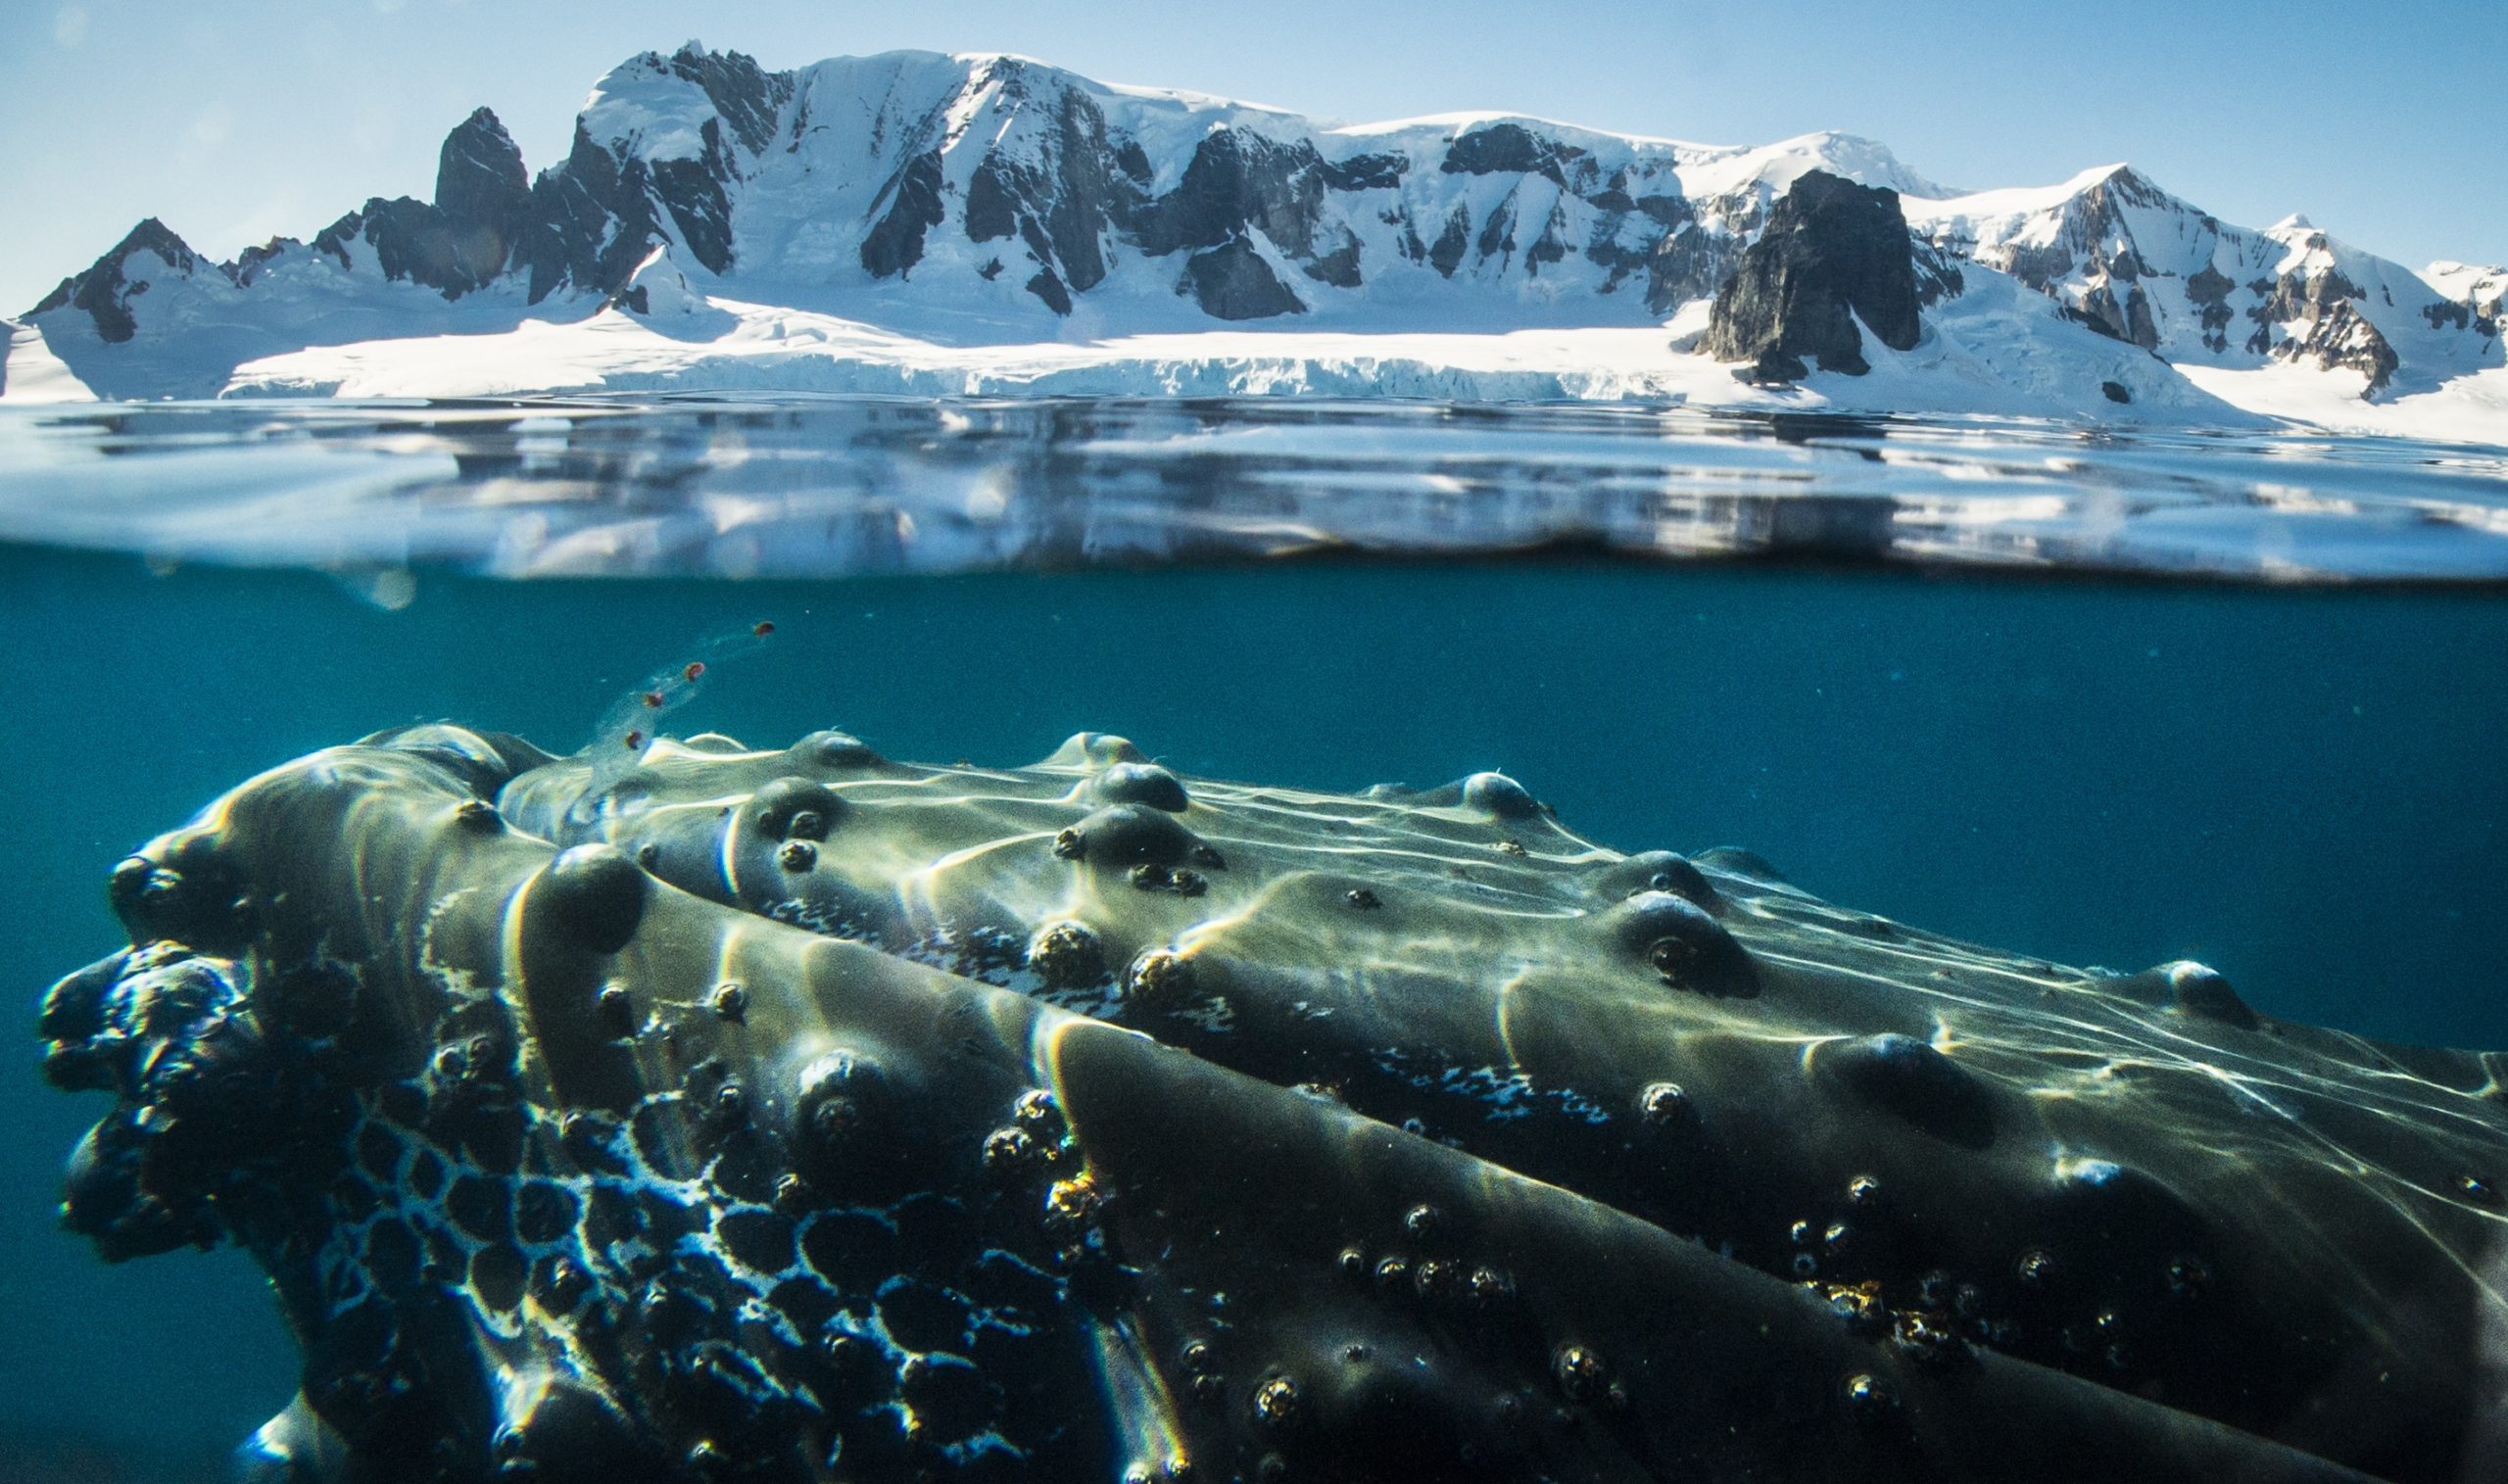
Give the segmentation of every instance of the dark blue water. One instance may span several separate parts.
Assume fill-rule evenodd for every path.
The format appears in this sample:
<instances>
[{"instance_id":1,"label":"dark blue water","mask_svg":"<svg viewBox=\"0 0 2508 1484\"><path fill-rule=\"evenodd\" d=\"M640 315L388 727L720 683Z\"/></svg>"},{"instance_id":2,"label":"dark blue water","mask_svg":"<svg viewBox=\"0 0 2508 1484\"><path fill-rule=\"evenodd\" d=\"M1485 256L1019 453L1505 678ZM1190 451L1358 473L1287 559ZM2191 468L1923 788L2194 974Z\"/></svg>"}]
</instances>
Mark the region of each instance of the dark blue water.
<instances>
[{"instance_id":1,"label":"dark blue water","mask_svg":"<svg viewBox=\"0 0 2508 1484\"><path fill-rule=\"evenodd\" d=\"M320 574L187 568L160 576L131 556L0 547L0 662L15 735L3 790L11 885L0 896L0 981L15 986L16 1072L0 1080L0 1478L214 1477L227 1449L289 1397L296 1361L255 1274L229 1252L108 1269L52 1225L59 1161L98 1109L38 1084L31 1006L47 980L120 943L101 886L114 860L258 769L386 726L447 716L574 746L623 689L708 637L773 618L773 641L716 675L672 730L717 729L763 743L841 724L894 757L1026 762L1079 729L1118 731L1183 772L1329 788L1509 771L1585 834L1622 848L1747 844L1824 897L2027 953L2127 969L2185 955L2217 965L2263 1010L2409 1041L2508 1046L2508 600L2482 592L2304 590L1565 563L1324 566L763 582L504 582L421 572L396 612Z\"/></svg>"}]
</instances>

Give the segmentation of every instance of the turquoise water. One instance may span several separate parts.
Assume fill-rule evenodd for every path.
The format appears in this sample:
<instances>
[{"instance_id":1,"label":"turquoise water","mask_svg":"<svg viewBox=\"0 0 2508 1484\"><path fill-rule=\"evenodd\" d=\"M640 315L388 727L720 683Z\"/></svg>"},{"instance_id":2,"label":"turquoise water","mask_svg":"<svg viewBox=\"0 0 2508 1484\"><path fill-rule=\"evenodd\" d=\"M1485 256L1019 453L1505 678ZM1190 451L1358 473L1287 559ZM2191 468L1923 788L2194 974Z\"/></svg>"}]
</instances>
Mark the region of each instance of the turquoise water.
<instances>
[{"instance_id":1,"label":"turquoise water","mask_svg":"<svg viewBox=\"0 0 2508 1484\"><path fill-rule=\"evenodd\" d=\"M720 730L761 744L839 725L897 758L1025 763L1079 730L1118 732L1182 773L1339 790L1505 770L1581 833L1625 850L1747 845L1827 899L2056 962L2131 969L2185 956L2215 965L2263 1012L2423 1044L2508 1046L2508 601L2488 588L2323 589L1929 569L1641 565L1561 556L1477 559L722 580L653 576L525 583L421 565L337 574L169 563L157 543L157 556L24 543L0 548L0 661L18 740L1 780L13 881L0 897L0 981L15 986L21 1034L46 982L122 941L102 891L114 861L257 770L386 727L449 717L573 748L640 679L716 637L770 618L772 640L716 671L671 731ZM60 1161L98 1107L41 1087L24 1038L0 1084L0 1455L33 1478L215 1478L228 1450L293 1392L296 1361L256 1275L230 1251L108 1268L53 1224Z\"/></svg>"}]
</instances>

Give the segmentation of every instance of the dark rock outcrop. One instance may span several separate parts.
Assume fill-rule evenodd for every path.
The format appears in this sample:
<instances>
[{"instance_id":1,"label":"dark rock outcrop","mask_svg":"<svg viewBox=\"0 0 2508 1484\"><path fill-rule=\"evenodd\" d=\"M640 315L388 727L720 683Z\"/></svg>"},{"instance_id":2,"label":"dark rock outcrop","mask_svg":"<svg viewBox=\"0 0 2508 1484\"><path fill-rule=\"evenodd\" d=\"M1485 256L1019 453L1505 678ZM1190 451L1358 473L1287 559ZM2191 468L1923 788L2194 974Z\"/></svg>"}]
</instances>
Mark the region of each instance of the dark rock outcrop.
<instances>
[{"instance_id":1,"label":"dark rock outcrop","mask_svg":"<svg viewBox=\"0 0 2508 1484\"><path fill-rule=\"evenodd\" d=\"M943 221L941 158L937 150L914 156L897 171L881 194L888 210L863 240L860 252L861 263L875 278L901 275L922 258L926 230Z\"/></svg>"},{"instance_id":2,"label":"dark rock outcrop","mask_svg":"<svg viewBox=\"0 0 2508 1484\"><path fill-rule=\"evenodd\" d=\"M1538 175L1567 190L1590 180L1595 171L1589 154L1580 148L1538 136L1516 121L1496 121L1456 136L1439 168L1444 172L1476 174L1502 173Z\"/></svg>"},{"instance_id":3,"label":"dark rock outcrop","mask_svg":"<svg viewBox=\"0 0 2508 1484\"><path fill-rule=\"evenodd\" d=\"M2327 369L2341 367L2360 371L2370 378L2362 396L2370 400L2387 389L2401 362L2391 345L2370 320L2347 301L2339 301L2306 324L2304 332L2280 341L2271 352L2279 359L2311 361Z\"/></svg>"},{"instance_id":4,"label":"dark rock outcrop","mask_svg":"<svg viewBox=\"0 0 2508 1484\"><path fill-rule=\"evenodd\" d=\"M1074 305L1067 288L1051 268L1041 268L1027 281L1025 288L1058 315L1069 315Z\"/></svg>"},{"instance_id":5,"label":"dark rock outcrop","mask_svg":"<svg viewBox=\"0 0 2508 1484\"><path fill-rule=\"evenodd\" d=\"M562 168L543 172L533 186L533 217L517 266L529 268L528 297L535 304L566 285L611 293L623 286L653 241L657 224L648 173L642 160L620 161L593 142L579 121L569 156Z\"/></svg>"},{"instance_id":6,"label":"dark rock outcrop","mask_svg":"<svg viewBox=\"0 0 2508 1484\"><path fill-rule=\"evenodd\" d=\"M767 72L750 57L736 51L712 53L691 42L662 64L673 75L697 83L731 129L738 142L752 154L763 152L774 138L781 110L792 98L796 84L790 72Z\"/></svg>"},{"instance_id":7,"label":"dark rock outcrop","mask_svg":"<svg viewBox=\"0 0 2508 1484\"><path fill-rule=\"evenodd\" d=\"M2472 311L2466 304L2441 301L2425 306L2423 311L2424 319L2435 329L2453 328L2459 330L2470 329L2473 319Z\"/></svg>"},{"instance_id":8,"label":"dark rock outcrop","mask_svg":"<svg viewBox=\"0 0 2508 1484\"><path fill-rule=\"evenodd\" d=\"M498 278L523 241L531 220L531 195L520 153L495 114L481 107L448 136L441 150L434 204L408 198L372 198L320 232L313 245L348 266L352 259L351 244L361 239L373 249L386 280L420 282L454 300Z\"/></svg>"},{"instance_id":9,"label":"dark rock outcrop","mask_svg":"<svg viewBox=\"0 0 2508 1484\"><path fill-rule=\"evenodd\" d=\"M1410 166L1407 158L1399 154L1372 154L1356 156L1338 163L1325 162L1323 169L1326 185L1334 191L1352 191L1398 188Z\"/></svg>"},{"instance_id":10,"label":"dark rock outcrop","mask_svg":"<svg viewBox=\"0 0 2508 1484\"><path fill-rule=\"evenodd\" d=\"M796 89L793 73L768 72L738 52L709 53L693 44L668 57L648 53L636 65L699 86L719 115L699 128L700 150L697 158L648 161L615 143L594 142L580 120L567 161L543 174L532 187L531 222L516 266L529 266L529 299L536 304L563 287L608 295L618 292L651 249L673 234L706 269L721 274L734 265L729 186L742 173L736 149L753 156L772 142L780 114Z\"/></svg>"},{"instance_id":11,"label":"dark rock outcrop","mask_svg":"<svg viewBox=\"0 0 2508 1484\"><path fill-rule=\"evenodd\" d=\"M1929 308L1946 299L1955 298L1965 291L1966 281L1955 257L1934 246L1919 241L1911 244L1911 260L1920 305Z\"/></svg>"},{"instance_id":12,"label":"dark rock outcrop","mask_svg":"<svg viewBox=\"0 0 2508 1484\"><path fill-rule=\"evenodd\" d=\"M1179 250L1221 247L1251 229L1260 230L1293 260L1313 257L1327 180L1324 162L1310 143L1285 144L1242 129L1221 129L1204 138L1197 146L1176 189L1146 206L1132 224L1143 251L1155 257Z\"/></svg>"},{"instance_id":13,"label":"dark rock outcrop","mask_svg":"<svg viewBox=\"0 0 2508 1484\"><path fill-rule=\"evenodd\" d=\"M2093 285L2078 310L2067 310L2070 315L2099 334L2152 351L2158 345L2158 332L2151 313L2147 295L2139 283L2127 282L2121 300L2115 291L2112 280Z\"/></svg>"},{"instance_id":14,"label":"dark rock outcrop","mask_svg":"<svg viewBox=\"0 0 2508 1484\"><path fill-rule=\"evenodd\" d=\"M2226 332L2234 316L2227 303L2228 296L2236 287L2235 281L2207 262L2197 272L2186 278L2184 288L2190 302L2197 311L2202 343L2217 354L2227 348Z\"/></svg>"},{"instance_id":15,"label":"dark rock outcrop","mask_svg":"<svg viewBox=\"0 0 2508 1484\"><path fill-rule=\"evenodd\" d=\"M2401 362L2388 340L2356 306L2366 298L2364 291L2339 270L2330 267L2309 271L2284 272L2267 285L2259 284L2260 302L2247 312L2256 325L2248 347L2283 360L2309 360L2326 369L2350 368L2370 377L2364 396L2372 398L2386 389ZM2276 338L2276 327L2294 326L2288 335Z\"/></svg>"},{"instance_id":16,"label":"dark rock outcrop","mask_svg":"<svg viewBox=\"0 0 2508 1484\"><path fill-rule=\"evenodd\" d=\"M508 252L519 240L530 212L530 182L520 151L495 114L483 106L448 135L440 151L434 204L447 218L487 230ZM502 270L505 253L499 253L487 274Z\"/></svg>"},{"instance_id":17,"label":"dark rock outcrop","mask_svg":"<svg viewBox=\"0 0 2508 1484\"><path fill-rule=\"evenodd\" d=\"M131 341L137 329L129 301L146 291L151 280L144 274L134 281L128 261L135 253L151 253L175 274L189 276L201 263L189 245L155 217L145 218L84 272L66 279L28 312L29 318L69 306L90 315L101 338L110 344Z\"/></svg>"},{"instance_id":18,"label":"dark rock outcrop","mask_svg":"<svg viewBox=\"0 0 2508 1484\"><path fill-rule=\"evenodd\" d=\"M1727 220L1728 231L1712 230L1690 223L1665 234L1646 257L1647 287L1646 302L1650 312L1664 314L1693 300L1712 297L1730 278L1740 261L1748 239L1744 234L1758 226L1759 212L1751 210L1735 220Z\"/></svg>"},{"instance_id":19,"label":"dark rock outcrop","mask_svg":"<svg viewBox=\"0 0 2508 1484\"><path fill-rule=\"evenodd\" d=\"M1436 241L1427 251L1427 261L1442 276L1450 278L1460 264L1470 243L1471 217L1468 206L1458 204L1443 223Z\"/></svg>"},{"instance_id":20,"label":"dark rock outcrop","mask_svg":"<svg viewBox=\"0 0 2508 1484\"><path fill-rule=\"evenodd\" d=\"M1920 331L1911 244L1896 192L1865 187L1814 169L1801 176L1771 212L1764 232L1742 255L1736 271L1715 294L1702 350L1721 360L1752 361L1752 379L1796 380L1807 373L1804 358L1811 358L1824 369L1861 374L1869 369L1855 321L1858 316L1891 349L1912 349Z\"/></svg>"},{"instance_id":21,"label":"dark rock outcrop","mask_svg":"<svg viewBox=\"0 0 2508 1484\"><path fill-rule=\"evenodd\" d=\"M1304 312L1305 305L1277 275L1249 242L1239 237L1188 259L1180 291L1188 288L1204 311L1224 320L1242 320Z\"/></svg>"},{"instance_id":22,"label":"dark rock outcrop","mask_svg":"<svg viewBox=\"0 0 2508 1484\"><path fill-rule=\"evenodd\" d=\"M1111 142L1102 111L1088 95L1065 88L1051 95L1051 129L1044 134L1038 159L1030 162L991 153L979 163L967 188L963 224L971 242L1018 238L1037 261L1038 270L1027 287L1058 314L1070 313L1070 291L1087 291L1106 276L1103 240L1118 223L1130 223L1143 201L1152 167L1137 142ZM1006 57L994 63L982 77L999 84L1006 99L1026 107L1035 101L1034 64Z\"/></svg>"}]
</instances>

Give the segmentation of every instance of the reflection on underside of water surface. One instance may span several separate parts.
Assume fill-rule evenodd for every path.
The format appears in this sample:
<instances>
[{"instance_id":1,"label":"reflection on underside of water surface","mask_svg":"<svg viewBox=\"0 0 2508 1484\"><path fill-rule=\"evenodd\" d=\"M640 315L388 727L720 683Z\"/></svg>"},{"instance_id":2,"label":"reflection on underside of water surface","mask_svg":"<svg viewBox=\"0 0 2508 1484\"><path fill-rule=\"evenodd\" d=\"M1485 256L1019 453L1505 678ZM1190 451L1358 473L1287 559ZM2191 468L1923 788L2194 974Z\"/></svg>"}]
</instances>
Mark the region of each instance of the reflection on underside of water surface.
<instances>
[{"instance_id":1,"label":"reflection on underside of water surface","mask_svg":"<svg viewBox=\"0 0 2508 1484\"><path fill-rule=\"evenodd\" d=\"M169 559L369 569L434 562L488 574L800 576L1283 556L1334 551L1431 556L1568 548L1640 558L1788 556L2288 580L2508 580L2508 461L2495 451L2387 439L2111 430L2014 419L1715 413L1674 407L1218 401L778 399L684 398L433 404L168 404L15 411L0 419L0 539L139 551Z\"/></svg>"}]
</instances>

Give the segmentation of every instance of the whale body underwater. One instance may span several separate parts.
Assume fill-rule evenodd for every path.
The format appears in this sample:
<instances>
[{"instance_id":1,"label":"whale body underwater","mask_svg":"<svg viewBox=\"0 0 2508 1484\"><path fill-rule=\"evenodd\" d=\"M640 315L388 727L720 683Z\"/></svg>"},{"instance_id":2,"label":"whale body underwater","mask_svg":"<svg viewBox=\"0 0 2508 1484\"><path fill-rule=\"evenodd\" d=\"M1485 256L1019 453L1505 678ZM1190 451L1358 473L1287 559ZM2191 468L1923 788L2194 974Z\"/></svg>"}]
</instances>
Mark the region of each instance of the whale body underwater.
<instances>
[{"instance_id":1,"label":"whale body underwater","mask_svg":"<svg viewBox=\"0 0 2508 1484\"><path fill-rule=\"evenodd\" d=\"M242 1450L258 1480L1500 1480L2472 1479L2508 1464L2500 1390L2508 1362L2508 1059L2390 1045L2274 1019L2191 962L2120 977L1995 952L1822 902L1743 850L1624 854L1579 838L1507 777L1342 795L1181 778L1119 738L1084 733L1033 767L910 766L835 732L764 751L712 733L558 759L509 736L439 725L382 734L256 777L113 871L109 889L132 945L54 985L40 1012L49 1079L115 1099L71 1159L63 1219L110 1261L233 1241L264 1267L306 1358L300 1397Z\"/></svg>"}]
</instances>

